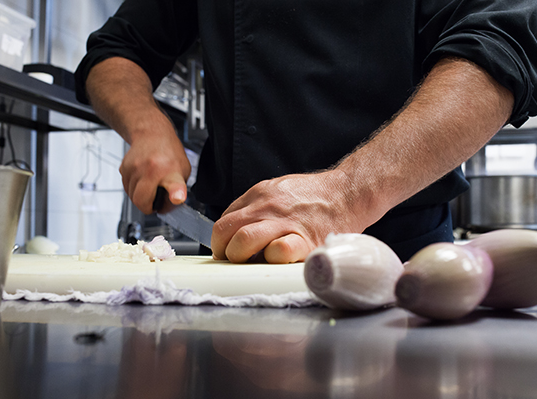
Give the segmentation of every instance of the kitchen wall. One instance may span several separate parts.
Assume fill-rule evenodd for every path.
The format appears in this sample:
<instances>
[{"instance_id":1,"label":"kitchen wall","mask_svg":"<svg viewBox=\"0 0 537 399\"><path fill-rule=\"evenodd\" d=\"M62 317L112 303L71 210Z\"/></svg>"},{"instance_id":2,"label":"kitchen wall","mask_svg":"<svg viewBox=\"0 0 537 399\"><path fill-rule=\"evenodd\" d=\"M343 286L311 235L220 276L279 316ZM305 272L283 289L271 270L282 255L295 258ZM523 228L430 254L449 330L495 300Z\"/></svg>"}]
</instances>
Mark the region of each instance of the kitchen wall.
<instances>
[{"instance_id":1,"label":"kitchen wall","mask_svg":"<svg viewBox=\"0 0 537 399\"><path fill-rule=\"evenodd\" d=\"M48 237L60 245L59 253L78 253L79 249L96 250L103 245L117 240L117 231L124 194L118 169L123 155L124 142L114 131L101 131L94 133L81 132L75 133L55 133L50 135L49 148ZM118 8L122 0L54 0L51 38L52 42L51 63L73 72L85 53L85 45L88 35L103 24L110 15Z\"/></svg>"},{"instance_id":2,"label":"kitchen wall","mask_svg":"<svg viewBox=\"0 0 537 399\"><path fill-rule=\"evenodd\" d=\"M79 131L64 133L51 133L49 137L48 210L48 238L59 245L58 253L75 254L81 249L95 250L103 245L117 240L117 228L120 216L123 197L121 178L118 169L124 150L123 140L113 131L107 130L94 133ZM85 53L85 43L89 34L103 24L106 20L121 5L121 0L52 0L51 37L51 64L73 72ZM29 159L35 156L35 133L12 127L18 157ZM29 200L28 196L24 205L25 211L21 220L17 237L17 244L22 244L32 236L32 226L29 215L31 210L40 199ZM25 15L32 16L33 0L0 0L0 2ZM39 61L32 50L31 40L24 63ZM52 121L61 125L62 115L52 114Z\"/></svg>"}]
</instances>

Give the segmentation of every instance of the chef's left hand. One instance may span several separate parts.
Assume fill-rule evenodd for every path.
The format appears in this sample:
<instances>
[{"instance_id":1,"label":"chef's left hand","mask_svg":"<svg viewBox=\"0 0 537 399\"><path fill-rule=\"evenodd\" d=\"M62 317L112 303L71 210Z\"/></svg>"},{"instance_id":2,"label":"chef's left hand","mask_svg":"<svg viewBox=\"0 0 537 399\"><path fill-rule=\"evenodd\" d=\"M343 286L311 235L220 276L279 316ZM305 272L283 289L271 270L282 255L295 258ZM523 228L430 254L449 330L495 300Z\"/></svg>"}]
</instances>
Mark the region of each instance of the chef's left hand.
<instances>
[{"instance_id":1,"label":"chef's left hand","mask_svg":"<svg viewBox=\"0 0 537 399\"><path fill-rule=\"evenodd\" d=\"M320 173L312 174L289 175L260 182L231 204L214 226L212 238L212 250L215 259L227 259L234 263L246 262L255 255L263 251L265 260L270 263L290 263L303 261L312 250L323 243L329 232L360 232L367 227L351 210L353 196L349 194L349 182L345 175L336 169Z\"/></svg>"}]
</instances>

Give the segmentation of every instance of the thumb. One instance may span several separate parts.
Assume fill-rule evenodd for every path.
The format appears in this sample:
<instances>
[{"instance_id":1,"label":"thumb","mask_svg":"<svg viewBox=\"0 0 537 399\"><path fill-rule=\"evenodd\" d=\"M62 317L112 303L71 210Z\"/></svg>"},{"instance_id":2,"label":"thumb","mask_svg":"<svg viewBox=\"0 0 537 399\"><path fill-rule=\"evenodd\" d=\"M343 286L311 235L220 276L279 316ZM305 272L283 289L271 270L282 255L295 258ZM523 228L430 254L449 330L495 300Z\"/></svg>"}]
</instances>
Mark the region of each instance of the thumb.
<instances>
[{"instance_id":1,"label":"thumb","mask_svg":"<svg viewBox=\"0 0 537 399\"><path fill-rule=\"evenodd\" d=\"M172 204L177 205L182 203L186 201L187 195L187 186L182 176L178 174L173 177L173 178L162 181L161 184L167 191L169 195L169 199Z\"/></svg>"}]
</instances>

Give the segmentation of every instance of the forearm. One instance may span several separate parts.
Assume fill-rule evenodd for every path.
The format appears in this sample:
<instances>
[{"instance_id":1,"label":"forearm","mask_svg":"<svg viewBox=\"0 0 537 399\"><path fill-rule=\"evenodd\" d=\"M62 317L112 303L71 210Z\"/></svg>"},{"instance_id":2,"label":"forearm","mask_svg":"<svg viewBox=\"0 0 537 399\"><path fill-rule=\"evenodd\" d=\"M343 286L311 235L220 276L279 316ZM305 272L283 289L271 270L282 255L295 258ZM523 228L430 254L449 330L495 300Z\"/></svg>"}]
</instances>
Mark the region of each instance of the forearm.
<instances>
[{"instance_id":1,"label":"forearm","mask_svg":"<svg viewBox=\"0 0 537 399\"><path fill-rule=\"evenodd\" d=\"M139 135L151 131L155 134L153 127L166 123L173 132L173 127L159 108L152 94L151 82L143 69L133 62L124 58L114 57L103 61L92 68L86 82L87 93L91 103L97 115L116 131L130 144Z\"/></svg>"},{"instance_id":2,"label":"forearm","mask_svg":"<svg viewBox=\"0 0 537 399\"><path fill-rule=\"evenodd\" d=\"M366 225L372 224L391 208L402 202L442 177L472 156L506 123L512 111L513 97L511 93L492 79L486 72L474 64L458 59L445 59L436 65L406 107L368 142L356 150L339 164L335 171L343 172L348 183L350 206Z\"/></svg>"}]
</instances>

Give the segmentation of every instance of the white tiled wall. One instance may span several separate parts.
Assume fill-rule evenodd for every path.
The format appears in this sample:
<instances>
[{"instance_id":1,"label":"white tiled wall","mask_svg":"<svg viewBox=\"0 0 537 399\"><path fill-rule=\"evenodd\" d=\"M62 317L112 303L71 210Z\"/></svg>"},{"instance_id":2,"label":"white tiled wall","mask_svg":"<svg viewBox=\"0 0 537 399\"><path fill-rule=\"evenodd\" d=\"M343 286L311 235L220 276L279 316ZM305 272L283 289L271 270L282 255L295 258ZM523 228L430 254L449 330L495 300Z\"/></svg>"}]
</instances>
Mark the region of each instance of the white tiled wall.
<instances>
[{"instance_id":1,"label":"white tiled wall","mask_svg":"<svg viewBox=\"0 0 537 399\"><path fill-rule=\"evenodd\" d=\"M123 141L115 132L103 131L94 134L84 133L55 133L50 137L49 148L48 221L48 237L60 245L60 253L78 253L79 249L95 250L105 244L117 241L117 230L123 197L123 189L118 169L123 149ZM87 189L80 189L80 183L84 183Z\"/></svg>"},{"instance_id":2,"label":"white tiled wall","mask_svg":"<svg viewBox=\"0 0 537 399\"><path fill-rule=\"evenodd\" d=\"M116 10L122 2L122 0L54 0L54 10L52 18L52 64L63 67L69 70L74 71L85 52L85 45L88 35L93 31L100 27Z\"/></svg>"}]
</instances>

